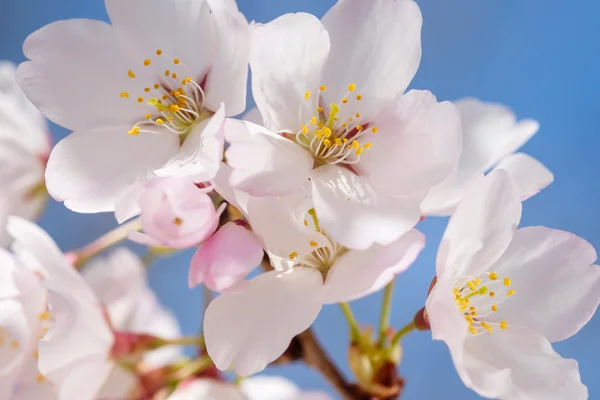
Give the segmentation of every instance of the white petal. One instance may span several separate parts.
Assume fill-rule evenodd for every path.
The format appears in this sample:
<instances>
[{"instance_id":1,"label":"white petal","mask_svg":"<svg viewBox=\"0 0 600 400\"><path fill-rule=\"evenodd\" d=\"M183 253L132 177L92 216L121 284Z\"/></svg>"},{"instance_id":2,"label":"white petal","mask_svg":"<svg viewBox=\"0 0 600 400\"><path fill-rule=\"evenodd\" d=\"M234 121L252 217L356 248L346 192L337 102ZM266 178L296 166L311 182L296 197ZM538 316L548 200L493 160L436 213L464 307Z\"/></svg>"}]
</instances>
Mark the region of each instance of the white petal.
<instances>
[{"instance_id":1,"label":"white petal","mask_svg":"<svg viewBox=\"0 0 600 400\"><path fill-rule=\"evenodd\" d=\"M329 271L323 289L323 303L334 303L351 301L366 296L379 290L393 280L395 276L406 270L415 260L425 245L425 235L413 229L396 241L386 246L374 244L369 249L356 251L351 250L344 254L333 266Z\"/></svg>"},{"instance_id":2,"label":"white petal","mask_svg":"<svg viewBox=\"0 0 600 400\"><path fill-rule=\"evenodd\" d=\"M142 134L134 137L126 133L131 127L122 126L110 128L99 128L88 131L76 131L59 142L54 148L49 159L46 174L46 183L51 196L60 201L65 201L65 205L74 211L88 213L112 211L117 201L135 185L155 169L163 165L178 150L178 138L174 135L164 135Z\"/></svg>"},{"instance_id":3,"label":"white petal","mask_svg":"<svg viewBox=\"0 0 600 400\"><path fill-rule=\"evenodd\" d=\"M316 104L316 91L320 83L321 71L329 52L329 36L319 20L310 14L299 13L284 15L265 25L258 25L254 30L251 43L250 64L252 71L252 85L253 97L264 118L265 126L273 131L291 130L295 132L313 115ZM307 91L313 92L309 101L303 100Z\"/></svg>"},{"instance_id":4,"label":"white petal","mask_svg":"<svg viewBox=\"0 0 600 400\"><path fill-rule=\"evenodd\" d=\"M492 314L494 318L525 326L543 335L551 342L563 340L575 334L592 318L600 302L600 266L592 265L597 259L596 251L589 243L573 234L543 227L529 227L517 230L510 246L492 268L501 276L511 277L511 287L516 293L500 305L497 313Z\"/></svg>"},{"instance_id":5,"label":"white petal","mask_svg":"<svg viewBox=\"0 0 600 400\"><path fill-rule=\"evenodd\" d=\"M201 399L212 400L246 400L241 391L234 385L224 382L217 381L209 379L197 379L192 382L180 384L176 391L172 395L168 397L168 400L197 400Z\"/></svg>"},{"instance_id":6,"label":"white petal","mask_svg":"<svg viewBox=\"0 0 600 400\"><path fill-rule=\"evenodd\" d=\"M360 161L354 168L361 176L365 176L379 192L395 196L402 196L418 193L424 194L433 186L440 182L454 170L460 156L462 135L460 115L456 106L449 102L440 102L428 91L412 90L396 101L390 109L375 119L374 124L380 131L376 134L368 134L361 137L363 142L370 142L372 146L362 154Z\"/></svg>"},{"instance_id":7,"label":"white petal","mask_svg":"<svg viewBox=\"0 0 600 400\"><path fill-rule=\"evenodd\" d=\"M462 353L464 341L468 334L468 326L463 316L458 310L455 303L454 286L454 279L451 277L438 277L435 285L432 289L426 302L426 309L431 328L432 336L433 340L441 340L445 342L449 348L453 357L455 364L462 363L463 356Z\"/></svg>"},{"instance_id":8,"label":"white petal","mask_svg":"<svg viewBox=\"0 0 600 400\"><path fill-rule=\"evenodd\" d=\"M305 268L295 268L283 273L276 271L264 273L251 280L243 290L224 293L211 302L205 315L204 324L204 331L208 353L218 368L224 370L232 367L238 375L245 376L259 372L283 353L293 337L308 328L316 318L322 306L318 297L322 286L322 278L317 270Z\"/></svg>"},{"instance_id":9,"label":"white petal","mask_svg":"<svg viewBox=\"0 0 600 400\"><path fill-rule=\"evenodd\" d=\"M157 176L188 176L196 182L205 182L214 178L220 166L223 155L224 138L223 134L225 110L222 105L212 117L200 123L194 127L185 140L177 153L165 166L155 171Z\"/></svg>"},{"instance_id":10,"label":"white petal","mask_svg":"<svg viewBox=\"0 0 600 400\"><path fill-rule=\"evenodd\" d=\"M236 188L248 193L253 196L279 196L292 194L308 180L313 164L312 155L299 145L258 125L248 122L238 120L228 119L225 126L226 138L230 145L226 152L227 163L233 168L229 183Z\"/></svg>"},{"instance_id":11,"label":"white petal","mask_svg":"<svg viewBox=\"0 0 600 400\"><path fill-rule=\"evenodd\" d=\"M422 18L419 8L413 0L376 0L367 2L360 0L342 0L332 7L323 18L323 23L329 34L331 42L331 53L324 72L325 82L331 90L332 99L339 101L347 90L347 84L355 83L359 91L367 97L390 99L404 92L417 70L421 54L421 32Z\"/></svg>"},{"instance_id":12,"label":"white petal","mask_svg":"<svg viewBox=\"0 0 600 400\"><path fill-rule=\"evenodd\" d=\"M499 258L509 245L521 217L521 203L519 197L518 188L507 172L503 170L492 171L487 177L481 177L474 182L465 195L449 222L438 251L436 264L438 277L448 274L455 277L464 276L476 276L485 271Z\"/></svg>"},{"instance_id":13,"label":"white petal","mask_svg":"<svg viewBox=\"0 0 600 400\"><path fill-rule=\"evenodd\" d=\"M485 172L505 157L516 151L537 132L539 125L535 120L527 120L517 121L515 115L507 108L498 104L486 103L470 98L455 102L461 113L463 132L463 148L457 170L431 191L423 206L423 211L430 215L450 215L477 174Z\"/></svg>"},{"instance_id":14,"label":"white petal","mask_svg":"<svg viewBox=\"0 0 600 400\"><path fill-rule=\"evenodd\" d=\"M463 380L467 386L483 396L493 398L523 400L536 399L559 400L567 399L578 400L587 399L588 391L581 381L576 361L562 358L553 350L551 344L539 334L522 327L509 325L508 329L490 334L483 334L467 338L465 345L465 364L456 366Z\"/></svg>"},{"instance_id":15,"label":"white petal","mask_svg":"<svg viewBox=\"0 0 600 400\"><path fill-rule=\"evenodd\" d=\"M2 299L0 302L0 328L2 331L2 344L0 344L0 374L5 374L10 373L21 364L29 348L30 336L34 335L29 326L26 312L23 307L17 299ZM18 344L14 347L12 343Z\"/></svg>"},{"instance_id":16,"label":"white petal","mask_svg":"<svg viewBox=\"0 0 600 400\"><path fill-rule=\"evenodd\" d=\"M139 214L140 211L138 203L140 197L144 188L142 181L139 184L131 186L120 198L116 200L115 205L115 217L118 223L121 224L131 218Z\"/></svg>"},{"instance_id":17,"label":"white petal","mask_svg":"<svg viewBox=\"0 0 600 400\"><path fill-rule=\"evenodd\" d=\"M242 118L245 121L251 122L258 125L263 126L264 124L263 118L261 114L259 108L255 107L246 112Z\"/></svg>"},{"instance_id":18,"label":"white petal","mask_svg":"<svg viewBox=\"0 0 600 400\"><path fill-rule=\"evenodd\" d=\"M233 188L230 183L230 179L232 171L232 167L222 162L215 178L210 182L213 184L214 190L230 204L238 209L242 214L246 215L247 211L247 204L250 196L246 193Z\"/></svg>"},{"instance_id":19,"label":"white petal","mask_svg":"<svg viewBox=\"0 0 600 400\"><path fill-rule=\"evenodd\" d=\"M541 163L535 159L523 153L517 153L508 156L501 160L495 168L507 170L511 176L515 181L520 191L522 201L536 194L553 182L554 178L553 174Z\"/></svg>"},{"instance_id":20,"label":"white petal","mask_svg":"<svg viewBox=\"0 0 600 400\"><path fill-rule=\"evenodd\" d=\"M122 124L132 124L142 118L145 112L135 100L126 100L119 97L121 92L143 93L143 88L137 80L128 78L128 70L140 64L141 60L134 64L121 49L126 45L124 41L110 25L100 21L73 19L52 23L31 34L26 40L23 47L24 55L32 61L21 64L17 71L17 77L20 85L31 100L50 120L71 130L91 129L100 126L112 126Z\"/></svg>"},{"instance_id":21,"label":"white petal","mask_svg":"<svg viewBox=\"0 0 600 400\"><path fill-rule=\"evenodd\" d=\"M300 392L300 388L292 382L282 377L276 376L263 376L265 375L248 378L242 381L240 385L240 389L249 400L295 400Z\"/></svg>"},{"instance_id":22,"label":"white petal","mask_svg":"<svg viewBox=\"0 0 600 400\"><path fill-rule=\"evenodd\" d=\"M407 198L393 198L377 192L362 178L348 170L337 166L327 165L315 169L312 174L314 206L320 222L325 231L341 244L349 248L358 249L366 249L374 243L386 245L393 242L416 225L420 217L419 199Z\"/></svg>"}]
</instances>

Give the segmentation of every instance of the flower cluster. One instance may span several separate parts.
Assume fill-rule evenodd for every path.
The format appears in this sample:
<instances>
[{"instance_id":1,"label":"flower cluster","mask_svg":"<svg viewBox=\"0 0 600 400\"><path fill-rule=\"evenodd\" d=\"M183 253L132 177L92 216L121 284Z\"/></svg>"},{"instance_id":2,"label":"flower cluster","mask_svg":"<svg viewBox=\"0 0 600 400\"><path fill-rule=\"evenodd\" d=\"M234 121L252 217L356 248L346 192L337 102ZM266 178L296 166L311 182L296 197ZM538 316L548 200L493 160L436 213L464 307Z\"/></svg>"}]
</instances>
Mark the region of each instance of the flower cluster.
<instances>
[{"instance_id":1,"label":"flower cluster","mask_svg":"<svg viewBox=\"0 0 600 400\"><path fill-rule=\"evenodd\" d=\"M571 337L591 319L600 303L600 271L593 246L573 234L544 227L517 228L521 218L521 202L551 184L554 176L538 160L517 151L540 128L535 120L520 120L506 107L473 99L440 102L429 90L407 90L420 64L422 15L414 0L339 0L321 20L307 13L287 14L265 24L248 23L233 0L104 0L111 23L80 19L55 22L31 34L23 44L27 61L18 67L0 63L0 224L2 233L0 302L0 399L113 399L326 400L328 394L302 391L291 382L275 377L244 378L263 371L270 363L303 360L330 378L344 399L397 399L404 383L397 373L403 336L413 330L430 330L434 340L444 340L463 383L483 397L506 399L587 399L576 361L560 358L550 344ZM189 287L201 285L212 300L206 307L201 336L184 338L174 316L161 305L147 283L145 268L155 259L186 249L196 250L189 267ZM424 307L405 328L389 328L390 292L395 278L414 264L426 243L416 224L429 216L451 216L437 254L435 275ZM63 253L47 233L32 222L49 195L78 213L112 212L120 226L87 246ZM309 329L325 304L340 304L351 328L350 365L357 384L342 383ZM380 331L375 334L358 326L347 303L385 289ZM52 147L42 115L73 132ZM123 246L100 258L100 253L127 239L149 247L143 260ZM245 112L248 68L252 70L251 87L256 108ZM197 346L197 355L183 356L183 345ZM233 371L240 378L232 383L222 371Z\"/></svg>"}]
</instances>

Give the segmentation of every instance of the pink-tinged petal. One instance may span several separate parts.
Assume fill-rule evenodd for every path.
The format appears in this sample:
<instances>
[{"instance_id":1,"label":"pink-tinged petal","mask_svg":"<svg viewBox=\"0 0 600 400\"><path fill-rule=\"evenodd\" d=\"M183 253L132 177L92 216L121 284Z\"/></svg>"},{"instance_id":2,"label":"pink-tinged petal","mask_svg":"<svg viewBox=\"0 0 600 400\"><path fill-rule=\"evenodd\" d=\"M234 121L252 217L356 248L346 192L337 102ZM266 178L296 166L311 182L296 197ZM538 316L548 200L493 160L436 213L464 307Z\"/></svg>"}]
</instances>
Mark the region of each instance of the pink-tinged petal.
<instances>
[{"instance_id":1,"label":"pink-tinged petal","mask_svg":"<svg viewBox=\"0 0 600 400\"><path fill-rule=\"evenodd\" d=\"M522 201L536 194L554 181L554 176L542 163L528 155L521 153L516 153L506 157L499 162L495 169L503 169L509 172L511 176L516 183L520 191Z\"/></svg>"},{"instance_id":2,"label":"pink-tinged petal","mask_svg":"<svg viewBox=\"0 0 600 400\"><path fill-rule=\"evenodd\" d=\"M376 0L367 2L360 0L342 0L332 7L324 17L322 21L329 34L331 42L331 52L324 71L325 82L328 86L328 94L330 101L339 101L347 91L347 84L355 83L359 91L367 97L383 99L391 99L404 92L418 69L421 53L421 32L422 18L419 8L413 0Z\"/></svg>"},{"instance_id":3,"label":"pink-tinged petal","mask_svg":"<svg viewBox=\"0 0 600 400\"><path fill-rule=\"evenodd\" d=\"M0 328L2 331L2 345L0 345L0 375L8 374L22 363L29 346L30 337L35 334L29 327L26 312L23 307L17 299L2 299L0 302Z\"/></svg>"},{"instance_id":4,"label":"pink-tinged petal","mask_svg":"<svg viewBox=\"0 0 600 400\"><path fill-rule=\"evenodd\" d=\"M583 400L588 398L588 391L581 381L577 361L568 359L564 359L554 351L550 343L542 336L526 328L509 324L508 329L490 334L486 333L470 337L465 341L464 362L460 364L455 364L460 375L467 387L488 398L514 399L522 400L533 399L564 399Z\"/></svg>"},{"instance_id":5,"label":"pink-tinged petal","mask_svg":"<svg viewBox=\"0 0 600 400\"><path fill-rule=\"evenodd\" d=\"M292 194L308 180L313 164L313 159L310 153L299 145L258 125L248 122L238 120L228 119L225 124L225 132L226 138L230 145L226 152L227 163L233 168L230 178L230 184L237 189L248 193L253 196L280 196Z\"/></svg>"},{"instance_id":6,"label":"pink-tinged petal","mask_svg":"<svg viewBox=\"0 0 600 400\"><path fill-rule=\"evenodd\" d=\"M141 134L136 136L128 135L129 125L109 128L97 128L92 130L74 132L59 142L54 148L49 159L46 172L46 183L50 194L59 201L64 201L67 207L77 212L90 213L113 211L118 200L155 169L164 164L178 150L178 138L174 135Z\"/></svg>"},{"instance_id":7,"label":"pink-tinged petal","mask_svg":"<svg viewBox=\"0 0 600 400\"><path fill-rule=\"evenodd\" d=\"M515 152L537 132L539 125L536 121L527 119L518 122L514 113L501 104L485 103L473 98L467 98L456 102L461 114L463 133L462 153L456 170L430 192L423 205L423 211L428 215L451 215L458 203L476 175L488 170L505 157Z\"/></svg>"},{"instance_id":8,"label":"pink-tinged petal","mask_svg":"<svg viewBox=\"0 0 600 400\"><path fill-rule=\"evenodd\" d=\"M101 400L104 399L126 399L131 392L136 388L138 379L134 374L117 365L112 371L97 395L97 399Z\"/></svg>"},{"instance_id":9,"label":"pink-tinged petal","mask_svg":"<svg viewBox=\"0 0 600 400\"><path fill-rule=\"evenodd\" d=\"M520 220L522 208L518 188L508 173L503 170L496 170L484 177L482 176L474 182L465 195L449 222L438 251L436 264L438 278L447 274L455 277L464 276L477 276L488 269L504 252L509 245Z\"/></svg>"},{"instance_id":10,"label":"pink-tinged petal","mask_svg":"<svg viewBox=\"0 0 600 400\"><path fill-rule=\"evenodd\" d=\"M575 334L593 317L600 302L600 266L592 265L597 259L596 250L587 242L572 233L541 227L529 227L517 230L511 244L501 258L491 268L501 276L511 277L511 289L515 289L515 294L498 306L498 311L492 315L495 320L505 320L510 324L518 324L529 328L541 334L552 342L563 340Z\"/></svg>"},{"instance_id":11,"label":"pink-tinged petal","mask_svg":"<svg viewBox=\"0 0 600 400\"><path fill-rule=\"evenodd\" d=\"M247 400L332 400L330 396L322 392L304 392L295 384L289 380L279 376L272 376L262 375L249 378L242 381L240 385L240 390L246 396Z\"/></svg>"},{"instance_id":12,"label":"pink-tinged petal","mask_svg":"<svg viewBox=\"0 0 600 400\"><path fill-rule=\"evenodd\" d=\"M235 385L225 382L207 379L197 379L188 383L185 382L179 385L177 389L172 395L168 397L168 400L196 400L200 399L215 400L247 400L243 394Z\"/></svg>"},{"instance_id":13,"label":"pink-tinged petal","mask_svg":"<svg viewBox=\"0 0 600 400\"><path fill-rule=\"evenodd\" d=\"M252 72L252 92L257 106L260 110L267 128L276 132L286 130L297 131L301 125L307 122L315 112L317 91L320 84L321 72L330 50L329 36L319 20L310 14L300 13L284 15L265 25L257 25L253 31L251 41L250 64ZM312 95L308 101L304 100L306 91L311 91Z\"/></svg>"},{"instance_id":14,"label":"pink-tinged petal","mask_svg":"<svg viewBox=\"0 0 600 400\"><path fill-rule=\"evenodd\" d=\"M132 241L139 244L144 245L151 247L164 247L164 244L160 241L147 234L141 232L135 231L128 231L127 238Z\"/></svg>"},{"instance_id":15,"label":"pink-tinged petal","mask_svg":"<svg viewBox=\"0 0 600 400\"><path fill-rule=\"evenodd\" d=\"M237 208L245 217L247 213L247 205L250 196L246 193L233 188L230 183L230 179L232 171L232 167L222 162L215 178L211 182L215 191L231 205Z\"/></svg>"},{"instance_id":16,"label":"pink-tinged petal","mask_svg":"<svg viewBox=\"0 0 600 400\"><path fill-rule=\"evenodd\" d=\"M187 176L195 182L205 182L213 179L216 175L221 163L223 156L224 138L223 133L225 113L225 109L222 105L212 117L203 121L195 126L186 138L178 152L167 162L165 166L155 171L156 175L161 177L176 176Z\"/></svg>"},{"instance_id":17,"label":"pink-tinged petal","mask_svg":"<svg viewBox=\"0 0 600 400\"><path fill-rule=\"evenodd\" d=\"M217 231L213 236L203 243L192 258L189 274L189 285L191 289L202 282L211 290L220 292L230 287L246 277L250 272L260 264L264 253L262 246L256 235L244 227L233 222L229 222Z\"/></svg>"},{"instance_id":18,"label":"pink-tinged petal","mask_svg":"<svg viewBox=\"0 0 600 400\"><path fill-rule=\"evenodd\" d=\"M323 289L323 303L334 303L351 301L366 296L379 290L393 280L395 276L406 270L414 262L425 245L425 235L415 230L411 230L395 242L385 246L375 244L365 250L351 250L344 254L333 266L329 271Z\"/></svg>"},{"instance_id":19,"label":"pink-tinged petal","mask_svg":"<svg viewBox=\"0 0 600 400\"><path fill-rule=\"evenodd\" d=\"M140 79L129 79L128 70L139 64L133 51L123 51L128 41L108 24L98 21L79 19L53 22L31 34L25 41L23 48L25 56L31 60L20 65L17 71L17 77L19 84L30 99L42 112L50 120L71 130L91 129L100 126L111 126L134 123L146 113L135 100L120 99L121 92L143 93L142 68L136 70ZM132 54L132 58L128 58L127 53Z\"/></svg>"},{"instance_id":20,"label":"pink-tinged petal","mask_svg":"<svg viewBox=\"0 0 600 400\"><path fill-rule=\"evenodd\" d=\"M320 273L313 269L298 267L286 272L272 271L264 273L249 281L249 285L242 290L224 293L211 302L206 312L204 322L204 331L208 353L218 369L225 370L232 367L239 376L248 376L262 370L285 351L293 337L308 328L316 318L322 306L320 299L320 291L322 287L322 278Z\"/></svg>"},{"instance_id":21,"label":"pink-tinged petal","mask_svg":"<svg viewBox=\"0 0 600 400\"><path fill-rule=\"evenodd\" d=\"M384 245L391 244L417 224L420 217L419 199L407 198L393 198L377 192L371 187L365 179L346 169L332 165L327 165L315 169L312 173L313 201L320 223L324 230L343 246L353 249L365 249L376 243Z\"/></svg>"},{"instance_id":22,"label":"pink-tinged petal","mask_svg":"<svg viewBox=\"0 0 600 400\"><path fill-rule=\"evenodd\" d=\"M455 169L461 152L461 140L462 134L460 114L456 106L449 102L438 102L433 94L427 91L412 90L395 102L392 107L374 120L373 125L380 130L377 134L368 133L359 140L363 144L367 142L371 143L371 147L363 153L355 169L360 175L366 177L377 191L398 197L419 193L423 196L430 188L443 180Z\"/></svg>"},{"instance_id":23,"label":"pink-tinged petal","mask_svg":"<svg viewBox=\"0 0 600 400\"><path fill-rule=\"evenodd\" d=\"M141 222L145 235L150 235L150 239L139 233L131 233L129 237L133 240L140 240L145 244L158 243L163 246L175 248L186 248L202 242L212 235L217 227L220 214L225 206L221 206L219 210L215 210L212 199L187 178L171 177L154 180L148 184L146 189L142 194L139 201L141 212Z\"/></svg>"}]
</instances>

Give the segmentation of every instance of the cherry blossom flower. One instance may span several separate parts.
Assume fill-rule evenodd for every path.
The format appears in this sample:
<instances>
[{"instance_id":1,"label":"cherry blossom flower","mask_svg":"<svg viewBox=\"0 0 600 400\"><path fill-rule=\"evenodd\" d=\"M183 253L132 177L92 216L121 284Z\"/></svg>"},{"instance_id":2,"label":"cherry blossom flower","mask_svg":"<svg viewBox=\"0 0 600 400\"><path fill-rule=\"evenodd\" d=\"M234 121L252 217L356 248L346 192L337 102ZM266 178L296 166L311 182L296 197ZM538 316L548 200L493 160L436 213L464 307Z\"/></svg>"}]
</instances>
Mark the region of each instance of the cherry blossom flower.
<instances>
[{"instance_id":1,"label":"cherry blossom flower","mask_svg":"<svg viewBox=\"0 0 600 400\"><path fill-rule=\"evenodd\" d=\"M243 279L255 268L260 264L264 254L262 245L256 236L242 224L234 221L226 224L222 227L210 238L202 244L196 252L191 262L189 276L190 289L203 282L212 291L220 292L231 287Z\"/></svg>"},{"instance_id":2,"label":"cherry blossom flower","mask_svg":"<svg viewBox=\"0 0 600 400\"><path fill-rule=\"evenodd\" d=\"M201 0L105 0L106 6L112 25L99 21L80 19L54 22L31 34L24 43L24 53L31 60L20 65L17 74L20 85L28 96L50 120L74 132L57 144L49 159L46 178L49 193L74 211L89 213L109 211L128 206L127 200L143 181L154 176L187 175L199 183L211 179L222 157L223 140L222 123L225 116L241 113L245 107L248 53L248 24L233 1Z\"/></svg>"},{"instance_id":3,"label":"cherry blossom flower","mask_svg":"<svg viewBox=\"0 0 600 400\"><path fill-rule=\"evenodd\" d=\"M144 233L133 231L129 233L130 239L140 243L152 246L176 248L187 248L202 242L209 238L217 229L220 216L227 204L222 205L216 211L211 198L207 193L207 189L199 189L189 178L180 177L157 178L147 183L139 198L139 205L141 212L141 222Z\"/></svg>"},{"instance_id":4,"label":"cherry blossom flower","mask_svg":"<svg viewBox=\"0 0 600 400\"><path fill-rule=\"evenodd\" d=\"M288 380L281 377L273 376L259 376L251 378L244 379L238 387L229 383L205 379L198 379L183 385L174 392L167 400L194 400L207 398L213 400L331 400L331 397L324 393L315 391L303 392L293 383Z\"/></svg>"},{"instance_id":5,"label":"cherry blossom flower","mask_svg":"<svg viewBox=\"0 0 600 400\"><path fill-rule=\"evenodd\" d=\"M581 382L576 361L561 358L552 348L551 343L571 337L591 319L600 302L600 267L593 264L598 256L590 244L571 233L542 227L517 228L521 215L520 189L505 170L498 169L484 178L480 175L468 190L451 219L442 240L437 257L437 281L427 301L426 307L434 339L444 341L448 346L459 375L467 386L484 397L506 399L587 399L587 389Z\"/></svg>"},{"instance_id":6,"label":"cherry blossom flower","mask_svg":"<svg viewBox=\"0 0 600 400\"><path fill-rule=\"evenodd\" d=\"M312 183L312 197L323 228L340 243L349 248L365 249L374 243L385 245L392 243L415 226L421 216L419 204L429 189L447 177L456 166L461 151L461 120L457 109L451 102L438 102L430 92L414 90L404 93L418 67L421 53L420 34L422 20L419 8L412 0L340 0L320 21L310 14L287 14L265 25L257 25L253 32L250 56L253 94L265 128L248 121L226 120L225 138L231 145L226 152L227 162L234 168L230 183L253 196L284 196L293 194L310 179ZM246 118L256 121L258 116L254 113Z\"/></svg>"},{"instance_id":7,"label":"cherry blossom flower","mask_svg":"<svg viewBox=\"0 0 600 400\"><path fill-rule=\"evenodd\" d=\"M537 121L529 119L517 121L515 114L503 105L489 103L485 103L473 98L467 98L455 102L461 113L463 132L463 150L456 170L442 182L431 189L421 206L425 215L451 215L468 187L478 175L491 169L503 169L509 172L519 188L522 200L529 198L553 182L553 174L538 161L524 153L514 153L538 131L539 125Z\"/></svg>"},{"instance_id":8,"label":"cherry blossom flower","mask_svg":"<svg viewBox=\"0 0 600 400\"><path fill-rule=\"evenodd\" d=\"M46 121L25 96L17 85L15 78L15 66L10 63L0 61L0 184L2 188L0 199L0 206L4 215L16 215L31 220L36 218L45 204L47 199L44 180L44 172L51 146ZM0 240L5 243L9 237L4 234ZM4 226L6 221L0 221L0 225Z\"/></svg>"},{"instance_id":9,"label":"cherry blossom flower","mask_svg":"<svg viewBox=\"0 0 600 400\"><path fill-rule=\"evenodd\" d=\"M319 217L311 203L310 197L249 197L245 207L230 196L234 191L221 190L228 177L223 167L215 181L220 194L233 204L237 204L246 215L253 230L260 238L275 270L263 273L252 279L241 283L226 291L210 303L205 315L204 332L208 353L218 369L225 370L232 366L238 375L246 376L260 371L284 352L294 336L308 328L316 318L323 305L349 301L363 297L379 290L412 264L424 246L424 235L413 229L394 242L385 246L376 244L365 250L353 250L340 245L322 228Z\"/></svg>"}]
</instances>

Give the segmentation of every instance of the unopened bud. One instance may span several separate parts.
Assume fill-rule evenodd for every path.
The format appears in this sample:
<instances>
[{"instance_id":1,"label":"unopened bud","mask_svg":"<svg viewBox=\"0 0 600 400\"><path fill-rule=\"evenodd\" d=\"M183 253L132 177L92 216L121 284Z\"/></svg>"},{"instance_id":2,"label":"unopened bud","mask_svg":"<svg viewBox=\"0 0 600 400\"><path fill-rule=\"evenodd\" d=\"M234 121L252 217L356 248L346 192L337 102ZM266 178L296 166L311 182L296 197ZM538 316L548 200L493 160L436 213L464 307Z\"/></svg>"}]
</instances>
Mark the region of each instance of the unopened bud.
<instances>
[{"instance_id":1,"label":"unopened bud","mask_svg":"<svg viewBox=\"0 0 600 400\"><path fill-rule=\"evenodd\" d=\"M368 387L373 383L374 374L373 367L370 360L368 356L362 353L358 345L352 344L349 349L349 364L352 371L357 380L359 386L364 387Z\"/></svg>"},{"instance_id":2,"label":"unopened bud","mask_svg":"<svg viewBox=\"0 0 600 400\"><path fill-rule=\"evenodd\" d=\"M416 329L424 331L426 330L430 330L431 329L428 317L427 310L423 307L416 313L414 318L414 322Z\"/></svg>"}]
</instances>

